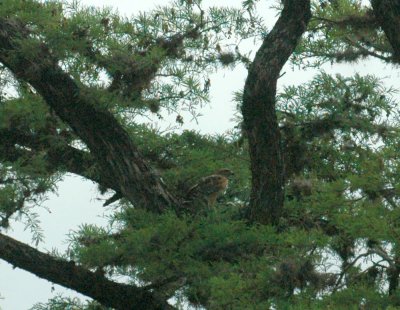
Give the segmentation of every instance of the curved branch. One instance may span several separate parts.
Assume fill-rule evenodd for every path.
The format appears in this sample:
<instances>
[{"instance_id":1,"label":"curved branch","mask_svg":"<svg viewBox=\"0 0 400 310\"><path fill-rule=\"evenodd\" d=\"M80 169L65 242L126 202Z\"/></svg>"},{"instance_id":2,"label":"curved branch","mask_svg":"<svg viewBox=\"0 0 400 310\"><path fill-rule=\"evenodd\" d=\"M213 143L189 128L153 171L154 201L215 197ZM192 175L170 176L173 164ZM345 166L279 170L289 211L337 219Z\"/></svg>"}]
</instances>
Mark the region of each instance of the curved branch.
<instances>
[{"instance_id":1,"label":"curved branch","mask_svg":"<svg viewBox=\"0 0 400 310\"><path fill-rule=\"evenodd\" d=\"M109 280L99 273L89 271L82 267L77 265L72 261L66 261L41 252L27 245L2 234L0 234L0 258L8 262L14 266L32 273L39 277L71 289L96 300L106 306L118 309L175 309L159 296L145 289L130 285L118 283Z\"/></svg>"},{"instance_id":2,"label":"curved branch","mask_svg":"<svg viewBox=\"0 0 400 310\"><path fill-rule=\"evenodd\" d=\"M80 86L65 72L59 66L57 60L53 57L45 44L37 41L36 45L35 56L28 56L20 52L21 43L29 38L32 44L33 39L29 37L29 31L15 19L0 19L0 61L14 73L16 77L29 83L39 92L46 102L64 122L68 124L89 148L102 170L103 174L118 184L118 190L132 203L149 209L155 212L161 212L169 207L177 207L179 202L167 190L160 178L143 158L131 140L128 134L111 113L99 107L95 99L85 93L85 88Z\"/></svg>"},{"instance_id":3,"label":"curved branch","mask_svg":"<svg viewBox=\"0 0 400 310\"><path fill-rule=\"evenodd\" d=\"M282 68L294 50L306 28L311 16L309 0L285 0L284 8L274 27L264 40L262 45L258 51L253 62L250 66L244 89L242 110L244 129L249 140L252 178L252 189L248 214L249 220L265 223L274 223L278 221L283 204L284 177L281 147L281 139L275 110L277 81Z\"/></svg>"}]
</instances>

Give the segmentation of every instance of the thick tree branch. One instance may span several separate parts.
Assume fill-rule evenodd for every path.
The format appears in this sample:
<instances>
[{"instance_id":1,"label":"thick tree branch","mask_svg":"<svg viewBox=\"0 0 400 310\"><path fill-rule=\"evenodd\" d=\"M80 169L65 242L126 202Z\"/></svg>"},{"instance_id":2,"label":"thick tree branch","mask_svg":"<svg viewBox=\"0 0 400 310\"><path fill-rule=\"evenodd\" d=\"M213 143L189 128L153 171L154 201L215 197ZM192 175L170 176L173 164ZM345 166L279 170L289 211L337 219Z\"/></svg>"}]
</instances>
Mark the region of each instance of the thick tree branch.
<instances>
[{"instance_id":1,"label":"thick tree branch","mask_svg":"<svg viewBox=\"0 0 400 310\"><path fill-rule=\"evenodd\" d=\"M393 58L398 64L400 61L400 35L399 31L400 27L400 2L397 0L371 0L371 4L373 8L374 14L379 23L384 31L388 40L392 47L394 52Z\"/></svg>"},{"instance_id":2,"label":"thick tree branch","mask_svg":"<svg viewBox=\"0 0 400 310\"><path fill-rule=\"evenodd\" d=\"M29 31L15 19L0 19L0 61L14 73L16 77L29 83L39 92L46 102L64 122L68 124L89 148L105 175L118 185L118 190L135 205L140 205L158 213L169 207L176 207L179 203L167 190L159 177L142 157L126 132L111 113L99 107L96 101L85 93L85 88L80 86L66 73L61 69L56 60L51 54L46 45L29 37ZM30 44L36 45L35 55L26 55L20 51L21 47L26 40L30 40Z\"/></svg>"},{"instance_id":3,"label":"thick tree branch","mask_svg":"<svg viewBox=\"0 0 400 310\"><path fill-rule=\"evenodd\" d=\"M283 205L284 175L281 148L281 140L275 108L277 81L282 68L294 50L300 38L306 29L307 24L311 16L309 0L286 0L284 4L284 9L274 27L264 40L262 45L258 51L253 62L250 67L244 90L242 110L244 121L244 129L249 140L252 178L252 189L248 214L250 220L265 223L277 223Z\"/></svg>"},{"instance_id":4,"label":"thick tree branch","mask_svg":"<svg viewBox=\"0 0 400 310\"><path fill-rule=\"evenodd\" d=\"M106 306L118 309L175 309L160 297L145 289L130 285L118 283L109 280L99 273L95 273L77 265L72 261L68 262L54 257L48 254L43 253L31 247L2 234L0 234L0 258L8 262L14 266L32 273L39 277L71 289L96 300Z\"/></svg>"}]
</instances>

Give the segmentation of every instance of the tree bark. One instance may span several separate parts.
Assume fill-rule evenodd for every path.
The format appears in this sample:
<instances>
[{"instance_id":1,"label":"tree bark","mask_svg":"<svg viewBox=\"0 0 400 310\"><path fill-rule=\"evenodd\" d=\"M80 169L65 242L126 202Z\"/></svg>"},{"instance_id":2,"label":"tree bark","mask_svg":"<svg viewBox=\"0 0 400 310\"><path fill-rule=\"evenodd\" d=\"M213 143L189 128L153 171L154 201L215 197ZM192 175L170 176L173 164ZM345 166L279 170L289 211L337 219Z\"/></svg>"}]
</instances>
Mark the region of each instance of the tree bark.
<instances>
[{"instance_id":1,"label":"tree bark","mask_svg":"<svg viewBox=\"0 0 400 310\"><path fill-rule=\"evenodd\" d=\"M400 63L400 35L399 31L400 27L400 1L396 0L371 0L371 4L376 18L384 31L387 38L389 42L393 49L393 58L395 62Z\"/></svg>"},{"instance_id":2,"label":"tree bark","mask_svg":"<svg viewBox=\"0 0 400 310\"><path fill-rule=\"evenodd\" d=\"M294 50L306 28L308 22L311 16L309 0L286 0L281 14L273 29L266 37L257 53L253 62L250 66L244 89L242 109L244 129L248 138L251 163L252 187L250 202L247 215L250 220L262 223L276 224L283 206L284 188L284 168L281 147L281 139L276 116L275 106L277 81L282 68Z\"/></svg>"},{"instance_id":3,"label":"tree bark","mask_svg":"<svg viewBox=\"0 0 400 310\"><path fill-rule=\"evenodd\" d=\"M161 212L169 207L178 207L178 202L166 189L160 178L142 157L126 132L111 113L101 108L96 100L85 93L85 86L80 86L65 72L61 68L44 43L36 41L37 50L33 51L34 56L21 53L21 42L28 40L28 30L15 19L0 19L0 61L14 73L16 77L27 82L33 86L60 118L64 122L68 124L87 146L98 163L105 175L118 185L118 190L135 205L145 207L155 212Z\"/></svg>"},{"instance_id":4,"label":"tree bark","mask_svg":"<svg viewBox=\"0 0 400 310\"><path fill-rule=\"evenodd\" d=\"M393 296L396 292L398 288L399 283L400 269L398 265L396 263L396 266L390 267L387 269L387 273L389 285L388 292L389 296Z\"/></svg>"},{"instance_id":5,"label":"tree bark","mask_svg":"<svg viewBox=\"0 0 400 310\"><path fill-rule=\"evenodd\" d=\"M66 261L41 252L29 246L0 233L0 258L10 263L15 267L21 268L36 275L41 278L74 290L96 300L105 306L117 309L175 309L160 297L149 291L132 285L123 284L115 282L109 280L99 273L89 271L82 267L77 265L72 261Z\"/></svg>"}]
</instances>

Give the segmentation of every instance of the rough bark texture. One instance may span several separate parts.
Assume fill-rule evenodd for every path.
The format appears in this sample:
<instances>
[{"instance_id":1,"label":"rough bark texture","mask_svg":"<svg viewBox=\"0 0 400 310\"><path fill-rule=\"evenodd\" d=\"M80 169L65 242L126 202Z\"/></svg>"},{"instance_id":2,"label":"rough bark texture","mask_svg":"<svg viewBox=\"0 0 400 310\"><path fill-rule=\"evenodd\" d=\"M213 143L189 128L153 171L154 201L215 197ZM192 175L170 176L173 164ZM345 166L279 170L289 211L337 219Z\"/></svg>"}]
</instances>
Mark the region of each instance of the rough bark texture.
<instances>
[{"instance_id":1,"label":"rough bark texture","mask_svg":"<svg viewBox=\"0 0 400 310\"><path fill-rule=\"evenodd\" d=\"M68 124L89 148L105 175L118 185L118 190L135 205L141 205L159 213L168 207L176 207L178 203L174 197L168 192L158 176L141 156L128 135L112 114L101 108L89 95L85 94L85 88L77 85L71 77L61 69L44 44L37 42L37 49L35 57L21 54L19 40L26 40L29 32L19 23L12 19L1 19L0 24L0 61L12 71L16 77L29 83L39 92L46 102L64 122Z\"/></svg>"},{"instance_id":2,"label":"rough bark texture","mask_svg":"<svg viewBox=\"0 0 400 310\"><path fill-rule=\"evenodd\" d=\"M391 267L388 268L387 273L388 277L389 285L388 291L390 296L394 295L396 292L398 288L399 284L400 269L398 265Z\"/></svg>"},{"instance_id":3,"label":"rough bark texture","mask_svg":"<svg viewBox=\"0 0 400 310\"><path fill-rule=\"evenodd\" d=\"M252 189L248 214L249 220L264 223L277 223L283 204L284 180L283 162L281 150L281 139L276 116L275 105L276 89L280 71L294 50L301 36L304 32L311 16L309 0L286 0L284 4L284 8L272 31L266 36L249 70L244 89L242 112L244 120L244 129L249 141L252 178Z\"/></svg>"},{"instance_id":4,"label":"rough bark texture","mask_svg":"<svg viewBox=\"0 0 400 310\"><path fill-rule=\"evenodd\" d=\"M95 273L78 266L74 263L55 258L17 241L7 236L0 234L0 258L10 263L15 267L21 268L49 281L75 290L98 301L104 305L110 307L117 309L175 309L166 302L166 301L152 293L144 289L129 285L113 282L109 280L99 273Z\"/></svg>"},{"instance_id":5,"label":"rough bark texture","mask_svg":"<svg viewBox=\"0 0 400 310\"><path fill-rule=\"evenodd\" d=\"M400 31L399 33L400 25L400 0L371 0L371 4L373 8L374 14L380 25L384 31L393 49L393 58L395 62L400 63Z\"/></svg>"}]
</instances>

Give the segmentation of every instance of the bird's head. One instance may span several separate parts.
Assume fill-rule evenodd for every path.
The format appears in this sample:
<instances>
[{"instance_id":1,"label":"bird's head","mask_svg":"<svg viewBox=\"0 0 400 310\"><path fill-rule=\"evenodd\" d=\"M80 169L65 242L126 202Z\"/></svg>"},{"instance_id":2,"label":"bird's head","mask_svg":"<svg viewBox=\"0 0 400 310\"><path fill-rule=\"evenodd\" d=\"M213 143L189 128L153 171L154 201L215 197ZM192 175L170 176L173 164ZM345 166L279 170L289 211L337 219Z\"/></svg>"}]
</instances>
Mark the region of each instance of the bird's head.
<instances>
[{"instance_id":1,"label":"bird's head","mask_svg":"<svg viewBox=\"0 0 400 310\"><path fill-rule=\"evenodd\" d=\"M216 175L221 175L226 177L230 177L234 175L233 171L229 170L231 169L224 168L222 169L221 169L215 172Z\"/></svg>"}]
</instances>

